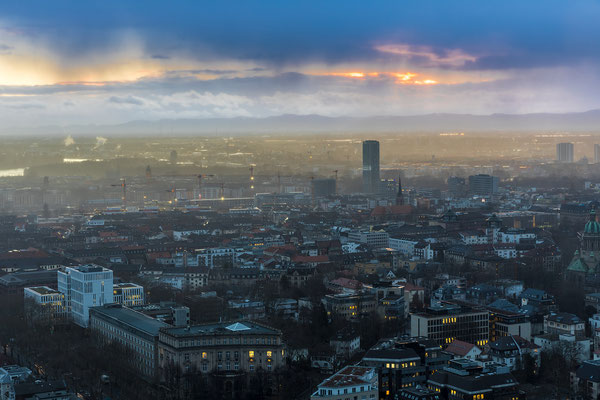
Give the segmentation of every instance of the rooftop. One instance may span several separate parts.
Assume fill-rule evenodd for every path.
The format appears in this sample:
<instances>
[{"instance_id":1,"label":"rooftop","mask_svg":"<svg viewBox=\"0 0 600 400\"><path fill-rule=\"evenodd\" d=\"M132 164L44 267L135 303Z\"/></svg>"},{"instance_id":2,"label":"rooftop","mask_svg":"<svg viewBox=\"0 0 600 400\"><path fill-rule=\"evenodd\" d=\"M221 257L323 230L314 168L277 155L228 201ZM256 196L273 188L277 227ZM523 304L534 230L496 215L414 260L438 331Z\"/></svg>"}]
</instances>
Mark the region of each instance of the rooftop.
<instances>
[{"instance_id":1,"label":"rooftop","mask_svg":"<svg viewBox=\"0 0 600 400\"><path fill-rule=\"evenodd\" d=\"M280 334L280 331L251 321L242 321L240 322L229 322L205 324L186 327L176 327L166 328L161 331L173 336L193 336L200 335L223 334L232 334L242 332L246 334Z\"/></svg>"},{"instance_id":2,"label":"rooftop","mask_svg":"<svg viewBox=\"0 0 600 400\"><path fill-rule=\"evenodd\" d=\"M109 304L99 307L94 307L90 309L90 315L99 314L106 318L110 319L114 321L128 326L152 336L157 336L160 329L161 328L169 327L169 325L146 315L142 313L122 306L118 304Z\"/></svg>"},{"instance_id":3,"label":"rooftop","mask_svg":"<svg viewBox=\"0 0 600 400\"><path fill-rule=\"evenodd\" d=\"M25 289L32 291L33 291L41 295L44 295L60 293L58 291L53 289L46 286L40 286L38 287L30 287Z\"/></svg>"},{"instance_id":4,"label":"rooftop","mask_svg":"<svg viewBox=\"0 0 600 400\"><path fill-rule=\"evenodd\" d=\"M373 383L371 382L376 375L374 368L355 366L347 366L329 378L324 381L318 386L324 388L333 388L358 385Z\"/></svg>"}]
</instances>

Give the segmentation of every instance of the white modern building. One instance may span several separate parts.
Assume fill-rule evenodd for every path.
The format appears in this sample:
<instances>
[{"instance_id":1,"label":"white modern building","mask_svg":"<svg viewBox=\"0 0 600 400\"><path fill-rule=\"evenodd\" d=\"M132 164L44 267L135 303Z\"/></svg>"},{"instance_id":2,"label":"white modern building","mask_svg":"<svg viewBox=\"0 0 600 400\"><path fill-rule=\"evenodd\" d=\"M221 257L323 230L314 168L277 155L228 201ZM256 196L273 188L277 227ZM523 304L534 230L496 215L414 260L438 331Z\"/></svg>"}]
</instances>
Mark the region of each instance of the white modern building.
<instances>
[{"instance_id":1,"label":"white modern building","mask_svg":"<svg viewBox=\"0 0 600 400\"><path fill-rule=\"evenodd\" d=\"M89 308L95 307L114 302L113 293L113 271L98 265L92 264L89 264L76 267L67 267L64 271L58 271L58 290L65 295L67 309L73 321L78 325L87 328L89 320Z\"/></svg>"},{"instance_id":2,"label":"white modern building","mask_svg":"<svg viewBox=\"0 0 600 400\"><path fill-rule=\"evenodd\" d=\"M144 289L142 286L132 283L121 283L113 285L113 302L118 303L124 306L128 307L141 305L145 304Z\"/></svg>"},{"instance_id":3,"label":"white modern building","mask_svg":"<svg viewBox=\"0 0 600 400\"><path fill-rule=\"evenodd\" d=\"M360 243L365 244L371 247L377 247L375 248L385 247L383 248L389 247L389 236L387 232L383 231L352 231L348 233L348 241Z\"/></svg>"},{"instance_id":4,"label":"white modern building","mask_svg":"<svg viewBox=\"0 0 600 400\"><path fill-rule=\"evenodd\" d=\"M37 287L24 288L24 298L26 302L26 307L29 307L30 302L32 306L28 311L29 316L35 318L41 318L50 320L54 320L64 318L67 316L67 310L65 304L65 295L62 293L46 286L41 286Z\"/></svg>"},{"instance_id":5,"label":"white modern building","mask_svg":"<svg viewBox=\"0 0 600 400\"><path fill-rule=\"evenodd\" d=\"M316 391L311 396L311 400L332 400L345 399L368 400L374 400L378 398L378 375L375 368L356 366L347 366L319 384Z\"/></svg>"}]
</instances>

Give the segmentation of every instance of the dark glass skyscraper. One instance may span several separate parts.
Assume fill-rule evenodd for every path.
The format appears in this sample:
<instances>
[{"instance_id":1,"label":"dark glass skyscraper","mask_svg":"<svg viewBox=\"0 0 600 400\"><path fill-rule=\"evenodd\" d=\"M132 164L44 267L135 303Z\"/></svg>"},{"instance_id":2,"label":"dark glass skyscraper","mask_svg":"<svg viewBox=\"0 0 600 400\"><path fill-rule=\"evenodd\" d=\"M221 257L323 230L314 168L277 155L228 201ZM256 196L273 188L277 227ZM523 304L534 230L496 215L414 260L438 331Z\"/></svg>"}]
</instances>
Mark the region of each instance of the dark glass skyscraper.
<instances>
[{"instance_id":1,"label":"dark glass skyscraper","mask_svg":"<svg viewBox=\"0 0 600 400\"><path fill-rule=\"evenodd\" d=\"M380 149L379 142L374 140L368 140L363 142L363 192L368 193L376 193L379 191L380 173Z\"/></svg>"}]
</instances>

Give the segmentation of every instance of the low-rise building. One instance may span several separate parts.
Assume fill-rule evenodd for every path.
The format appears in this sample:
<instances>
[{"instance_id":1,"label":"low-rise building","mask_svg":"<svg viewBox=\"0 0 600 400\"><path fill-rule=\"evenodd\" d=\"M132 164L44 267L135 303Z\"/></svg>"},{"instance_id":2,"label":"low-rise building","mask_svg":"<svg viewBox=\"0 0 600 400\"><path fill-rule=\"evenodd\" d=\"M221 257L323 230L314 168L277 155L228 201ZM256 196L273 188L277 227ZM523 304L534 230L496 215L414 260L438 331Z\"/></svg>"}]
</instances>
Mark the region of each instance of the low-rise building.
<instances>
[{"instance_id":1,"label":"low-rise building","mask_svg":"<svg viewBox=\"0 0 600 400\"><path fill-rule=\"evenodd\" d=\"M444 351L451 354L456 358L464 358L472 360L475 360L482 352L481 348L473 344L469 343L459 340L454 340Z\"/></svg>"},{"instance_id":2,"label":"low-rise building","mask_svg":"<svg viewBox=\"0 0 600 400\"><path fill-rule=\"evenodd\" d=\"M142 286L132 283L119 283L113 285L113 302L129 307L141 305L145 303L144 289Z\"/></svg>"},{"instance_id":3,"label":"low-rise building","mask_svg":"<svg viewBox=\"0 0 600 400\"><path fill-rule=\"evenodd\" d=\"M568 334L580 337L585 336L585 325L584 321L574 314L566 313L551 313L544 318L544 332L552 334Z\"/></svg>"},{"instance_id":4,"label":"low-rise building","mask_svg":"<svg viewBox=\"0 0 600 400\"><path fill-rule=\"evenodd\" d=\"M365 244L370 247L377 248L385 248L389 247L389 236L387 232L383 231L352 231L348 233L348 241Z\"/></svg>"},{"instance_id":5,"label":"low-rise building","mask_svg":"<svg viewBox=\"0 0 600 400\"><path fill-rule=\"evenodd\" d=\"M482 373L482 368L474 361L463 359L451 360L449 366L442 371L431 376L427 385L430 389L440 393L442 399L457 400L504 399L519 399L518 382L509 372Z\"/></svg>"},{"instance_id":6,"label":"low-rise building","mask_svg":"<svg viewBox=\"0 0 600 400\"><path fill-rule=\"evenodd\" d=\"M42 321L47 322L63 320L67 318L67 312L65 304L64 294L46 286L39 286L37 287L25 288L24 293L25 305L27 317L34 321Z\"/></svg>"},{"instance_id":7,"label":"low-rise building","mask_svg":"<svg viewBox=\"0 0 600 400\"><path fill-rule=\"evenodd\" d=\"M585 399L598 399L600 396L600 360L587 360L580 365L577 370L571 373L571 388L574 393L582 393Z\"/></svg>"},{"instance_id":8,"label":"low-rise building","mask_svg":"<svg viewBox=\"0 0 600 400\"><path fill-rule=\"evenodd\" d=\"M357 332L352 329L348 328L344 328L338 332L334 337L330 339L330 345L336 353L336 356L346 359L350 358L360 350L360 336Z\"/></svg>"},{"instance_id":9,"label":"low-rise building","mask_svg":"<svg viewBox=\"0 0 600 400\"><path fill-rule=\"evenodd\" d=\"M154 379L158 379L159 366L158 359L158 347L159 329L168 327L168 324L141 313L122 306L118 304L111 304L100 307L94 307L90 309L90 329L103 344L115 344L130 352L131 356L129 360L132 366L140 372L143 376Z\"/></svg>"},{"instance_id":10,"label":"low-rise building","mask_svg":"<svg viewBox=\"0 0 600 400\"><path fill-rule=\"evenodd\" d=\"M329 317L338 316L348 320L359 318L360 316L367 315L376 310L377 303L375 300L375 295L368 293L359 293L357 294L344 294L326 295L322 301Z\"/></svg>"},{"instance_id":11,"label":"low-rise building","mask_svg":"<svg viewBox=\"0 0 600 400\"><path fill-rule=\"evenodd\" d=\"M458 339L466 342L473 343L479 346L485 345L489 339L489 314L488 310L467 305L447 302L449 303L442 303L440 306L428 307L425 312L411 314L411 336L428 338L433 340L440 345L447 345Z\"/></svg>"},{"instance_id":12,"label":"low-rise building","mask_svg":"<svg viewBox=\"0 0 600 400\"><path fill-rule=\"evenodd\" d=\"M523 356L527 354L533 357L537 364L539 363L540 355L540 346L530 342L522 337L510 335L498 338L497 340L489 343L489 354L493 361L503 364L509 367L511 371L523 366Z\"/></svg>"},{"instance_id":13,"label":"low-rise building","mask_svg":"<svg viewBox=\"0 0 600 400\"><path fill-rule=\"evenodd\" d=\"M348 398L359 400L370 400L378 398L378 380L375 368L364 367L360 366L347 366L319 384L316 391L311 396L311 400L335 400Z\"/></svg>"},{"instance_id":14,"label":"low-rise building","mask_svg":"<svg viewBox=\"0 0 600 400\"><path fill-rule=\"evenodd\" d=\"M425 387L421 387L417 388L407 388L400 391L399 396L399 400L441 400L440 394L433 390L429 389Z\"/></svg>"},{"instance_id":15,"label":"low-rise building","mask_svg":"<svg viewBox=\"0 0 600 400\"><path fill-rule=\"evenodd\" d=\"M554 334L550 333L536 336L533 339L534 344L540 347L542 351L551 350L556 350L567 357L575 356L575 358L578 362L582 362L591 358L592 339L583 337L579 337L569 334Z\"/></svg>"},{"instance_id":16,"label":"low-rise building","mask_svg":"<svg viewBox=\"0 0 600 400\"><path fill-rule=\"evenodd\" d=\"M159 361L163 372L172 365L178 366L183 371L218 372L253 372L261 369L269 372L285 364L285 353L281 331L250 321L238 322L220 323L197 325L186 327L178 327L162 328L159 333Z\"/></svg>"},{"instance_id":17,"label":"low-rise building","mask_svg":"<svg viewBox=\"0 0 600 400\"><path fill-rule=\"evenodd\" d=\"M415 387L419 385L423 385L427 380L426 368L421 359L414 349L410 348L373 348L366 353L361 362L361 365L377 368L379 376L379 399L393 399L395 394L405 387Z\"/></svg>"}]
</instances>

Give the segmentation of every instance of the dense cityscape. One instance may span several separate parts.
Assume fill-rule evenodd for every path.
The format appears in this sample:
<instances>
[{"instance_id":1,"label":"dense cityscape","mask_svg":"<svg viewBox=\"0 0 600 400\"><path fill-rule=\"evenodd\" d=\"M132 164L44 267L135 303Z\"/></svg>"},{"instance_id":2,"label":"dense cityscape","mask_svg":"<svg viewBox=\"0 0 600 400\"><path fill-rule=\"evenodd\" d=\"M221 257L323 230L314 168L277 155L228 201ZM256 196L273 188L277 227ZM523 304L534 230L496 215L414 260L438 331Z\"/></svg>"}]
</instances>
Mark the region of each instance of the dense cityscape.
<instances>
[{"instance_id":1,"label":"dense cityscape","mask_svg":"<svg viewBox=\"0 0 600 400\"><path fill-rule=\"evenodd\" d=\"M26 0L0 2L0 400L600 400L600 2L595 0L319 1L313 0L143 1Z\"/></svg>"},{"instance_id":2,"label":"dense cityscape","mask_svg":"<svg viewBox=\"0 0 600 400\"><path fill-rule=\"evenodd\" d=\"M38 151L33 163L2 178L0 278L2 365L0 376L3 399L135 398L196 399L345 399L537 399L579 395L596 399L600 386L600 270L600 226L596 214L600 175L600 144L582 149L560 137L543 145L542 155L555 148L555 159L515 160L512 167L502 160L452 162L452 157L400 166L379 141L333 138L324 146L307 139L273 139L228 139L222 150L212 149L210 139L199 146L193 138L177 138L178 147L149 151L144 158L109 157L136 139L79 140L69 137L43 146L36 142L11 154L18 159ZM126 175L94 176L94 171L105 165L128 168ZM298 173L292 176L283 158L297 157ZM592 148L595 154L575 159L574 152ZM280 149L289 141L298 143L290 155ZM41 165L39 159L64 160ZM452 139L469 141L469 133ZM37 176L41 171L53 171L55 175ZM261 151L273 154L262 162Z\"/></svg>"}]
</instances>

